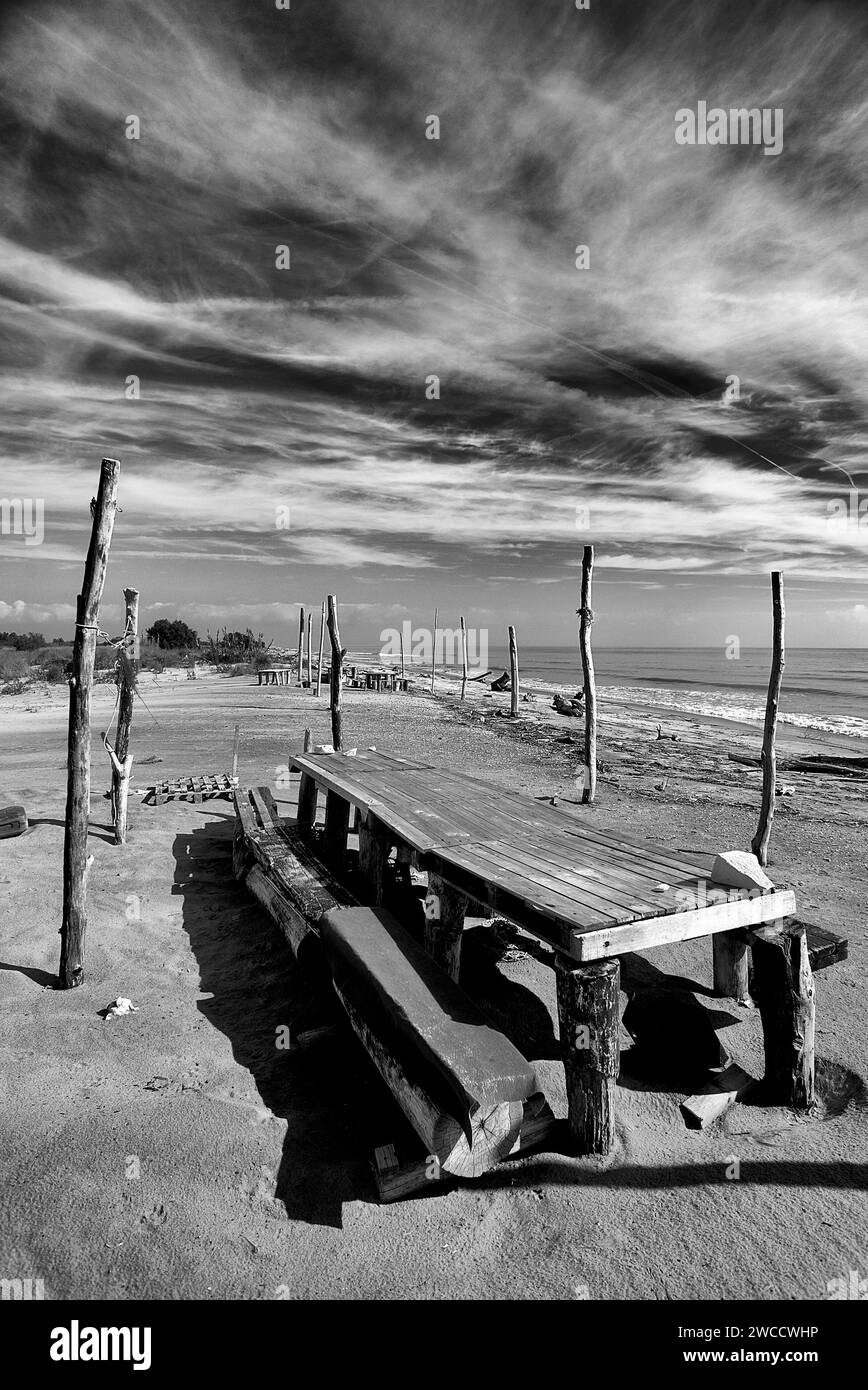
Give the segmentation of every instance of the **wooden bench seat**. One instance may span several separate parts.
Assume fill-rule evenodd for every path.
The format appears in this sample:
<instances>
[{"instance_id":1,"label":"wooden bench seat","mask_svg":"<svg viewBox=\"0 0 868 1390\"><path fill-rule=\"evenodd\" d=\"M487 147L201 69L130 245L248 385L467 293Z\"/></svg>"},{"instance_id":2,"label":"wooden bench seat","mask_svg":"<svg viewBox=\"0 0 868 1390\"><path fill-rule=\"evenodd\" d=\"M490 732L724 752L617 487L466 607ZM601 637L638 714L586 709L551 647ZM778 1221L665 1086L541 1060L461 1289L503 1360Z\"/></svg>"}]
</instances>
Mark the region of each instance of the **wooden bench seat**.
<instances>
[{"instance_id":1,"label":"wooden bench seat","mask_svg":"<svg viewBox=\"0 0 868 1390\"><path fill-rule=\"evenodd\" d=\"M354 907L327 911L319 925L321 939L335 969L343 968L378 1000L393 1026L411 1042L445 1079L461 1104L471 1112L506 1101L525 1101L540 1089L533 1068L504 1035L494 1028L470 998L390 914L381 908Z\"/></svg>"}]
</instances>

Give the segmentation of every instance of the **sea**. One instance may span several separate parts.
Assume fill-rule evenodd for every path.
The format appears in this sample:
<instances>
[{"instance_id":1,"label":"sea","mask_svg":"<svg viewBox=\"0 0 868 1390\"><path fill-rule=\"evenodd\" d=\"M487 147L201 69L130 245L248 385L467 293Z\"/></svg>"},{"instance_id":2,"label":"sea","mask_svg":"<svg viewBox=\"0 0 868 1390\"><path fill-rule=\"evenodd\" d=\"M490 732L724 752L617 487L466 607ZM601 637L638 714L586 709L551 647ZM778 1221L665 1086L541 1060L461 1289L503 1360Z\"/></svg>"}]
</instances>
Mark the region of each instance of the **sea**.
<instances>
[{"instance_id":1,"label":"sea","mask_svg":"<svg viewBox=\"0 0 868 1390\"><path fill-rule=\"evenodd\" d=\"M741 648L738 658L727 658L723 648L609 648L594 646L596 682L605 700L632 706L645 705L677 715L710 716L761 727L764 716L770 664L769 648ZM778 718L781 725L868 741L868 647L856 648L788 648ZM582 682L578 647L567 648L522 646L518 656L523 689L576 692ZM488 648L488 664L496 674L510 667L507 648Z\"/></svg>"}]
</instances>

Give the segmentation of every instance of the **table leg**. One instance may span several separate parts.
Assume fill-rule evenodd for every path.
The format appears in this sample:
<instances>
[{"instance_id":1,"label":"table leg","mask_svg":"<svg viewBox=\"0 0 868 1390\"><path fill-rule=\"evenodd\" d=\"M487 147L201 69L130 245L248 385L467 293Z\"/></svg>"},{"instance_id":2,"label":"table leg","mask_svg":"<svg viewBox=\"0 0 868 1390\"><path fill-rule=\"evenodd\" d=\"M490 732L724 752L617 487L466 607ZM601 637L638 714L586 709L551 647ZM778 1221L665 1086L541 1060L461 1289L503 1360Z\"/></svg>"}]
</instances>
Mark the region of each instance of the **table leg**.
<instances>
[{"instance_id":1,"label":"table leg","mask_svg":"<svg viewBox=\"0 0 868 1390\"><path fill-rule=\"evenodd\" d=\"M366 883L371 903L375 906L381 905L384 899L386 871L390 847L390 843L387 833L381 824L372 817L366 821L362 821L359 826L359 866Z\"/></svg>"},{"instance_id":2,"label":"table leg","mask_svg":"<svg viewBox=\"0 0 868 1390\"><path fill-rule=\"evenodd\" d=\"M608 1154L615 1141L615 1092L620 1060L619 1009L620 964L617 959L605 960L577 967L573 961L558 955L555 962L561 1045L565 1068L570 1133L579 1154Z\"/></svg>"},{"instance_id":3,"label":"table leg","mask_svg":"<svg viewBox=\"0 0 868 1390\"><path fill-rule=\"evenodd\" d=\"M712 937L713 963L713 982L714 992L717 996L731 998L740 1003L750 1002L749 987L750 948L746 935L742 930L714 933Z\"/></svg>"},{"instance_id":4,"label":"table leg","mask_svg":"<svg viewBox=\"0 0 868 1390\"><path fill-rule=\"evenodd\" d=\"M313 828L316 817L318 788L315 780L308 772L302 772L299 784L297 815L297 826L302 832L309 833Z\"/></svg>"},{"instance_id":5,"label":"table leg","mask_svg":"<svg viewBox=\"0 0 868 1390\"><path fill-rule=\"evenodd\" d=\"M328 790L326 797L325 823L323 837L323 856L328 864L338 873L345 867L349 824L350 803L335 792Z\"/></svg>"},{"instance_id":6,"label":"table leg","mask_svg":"<svg viewBox=\"0 0 868 1390\"><path fill-rule=\"evenodd\" d=\"M771 1103L788 1104L801 1109L811 1108L815 1098L814 1038L815 1034L815 993L804 925L791 924L781 928L769 927L752 930L754 986L762 1021L765 1053L765 1086Z\"/></svg>"},{"instance_id":7,"label":"table leg","mask_svg":"<svg viewBox=\"0 0 868 1390\"><path fill-rule=\"evenodd\" d=\"M424 942L425 948L432 957L455 981L459 979L461 943L465 915L468 903L466 896L443 881L439 876L429 873L429 886L425 904L425 919Z\"/></svg>"}]
</instances>

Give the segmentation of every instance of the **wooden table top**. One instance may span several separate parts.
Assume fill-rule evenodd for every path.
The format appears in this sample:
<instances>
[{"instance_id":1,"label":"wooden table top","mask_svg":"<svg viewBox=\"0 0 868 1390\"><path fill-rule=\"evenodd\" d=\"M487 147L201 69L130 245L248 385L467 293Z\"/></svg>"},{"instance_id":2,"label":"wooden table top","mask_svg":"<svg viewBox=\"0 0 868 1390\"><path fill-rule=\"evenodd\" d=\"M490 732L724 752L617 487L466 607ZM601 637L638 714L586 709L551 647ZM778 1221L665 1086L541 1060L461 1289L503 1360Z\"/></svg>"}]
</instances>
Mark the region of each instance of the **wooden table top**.
<instances>
[{"instance_id":1,"label":"wooden table top","mask_svg":"<svg viewBox=\"0 0 868 1390\"><path fill-rule=\"evenodd\" d=\"M485 902L558 949L583 961L735 928L777 921L796 912L794 895L786 890L740 898L708 881L714 856L672 851L626 834L603 831L594 824L594 810L570 812L464 773L368 749L355 754L309 753L296 756L292 765L313 777L318 784L358 807L364 821L372 817L417 852L421 864L478 901Z\"/></svg>"}]
</instances>

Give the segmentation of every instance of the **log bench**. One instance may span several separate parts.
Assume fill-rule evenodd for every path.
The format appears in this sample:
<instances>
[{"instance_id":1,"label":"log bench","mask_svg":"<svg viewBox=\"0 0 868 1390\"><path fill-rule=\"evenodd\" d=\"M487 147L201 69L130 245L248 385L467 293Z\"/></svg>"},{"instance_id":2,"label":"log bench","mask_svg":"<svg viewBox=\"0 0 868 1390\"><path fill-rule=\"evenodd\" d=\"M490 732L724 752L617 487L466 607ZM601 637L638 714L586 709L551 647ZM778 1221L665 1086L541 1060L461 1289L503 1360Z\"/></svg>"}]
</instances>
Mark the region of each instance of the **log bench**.
<instances>
[{"instance_id":1,"label":"log bench","mask_svg":"<svg viewBox=\"0 0 868 1390\"><path fill-rule=\"evenodd\" d=\"M392 1144L379 1147L375 1154L374 1175L381 1200L390 1201L449 1178L478 1176L509 1155L523 1153L549 1139L557 1124L530 1064L388 912L360 905L312 851L309 833L302 834L295 823L278 818L269 788L241 789L235 794L236 826L233 844L233 870L279 926L299 963L309 969L329 968L333 987L352 1028L420 1140L425 1153L399 1164Z\"/></svg>"}]
</instances>

